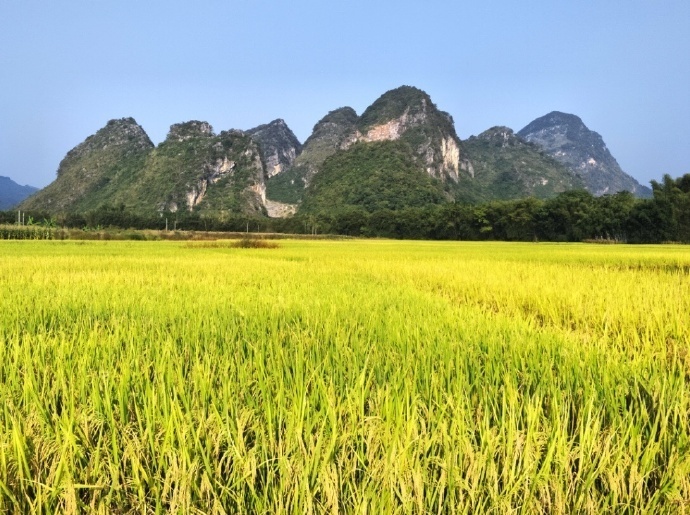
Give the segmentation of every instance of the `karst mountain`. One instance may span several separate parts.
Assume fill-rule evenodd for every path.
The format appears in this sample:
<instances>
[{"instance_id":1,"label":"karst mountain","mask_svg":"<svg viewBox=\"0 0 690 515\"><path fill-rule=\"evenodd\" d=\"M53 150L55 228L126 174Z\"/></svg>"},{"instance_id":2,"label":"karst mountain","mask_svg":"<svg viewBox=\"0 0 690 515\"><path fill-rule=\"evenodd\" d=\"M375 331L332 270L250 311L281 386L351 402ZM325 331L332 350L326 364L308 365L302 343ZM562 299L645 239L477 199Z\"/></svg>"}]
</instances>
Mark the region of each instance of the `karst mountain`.
<instances>
[{"instance_id":1,"label":"karst mountain","mask_svg":"<svg viewBox=\"0 0 690 515\"><path fill-rule=\"evenodd\" d=\"M156 146L132 117L113 120L68 153L59 165L55 181L20 204L21 209L50 213L85 212L107 206L149 215L184 211L219 216L238 213L254 216L285 216L298 211L324 211L355 206L370 211L422 206L450 202L480 202L528 197L547 198L564 191L585 188L597 195L627 190L644 197L648 191L621 170L598 135L586 128L578 117L555 112L538 119L517 133L506 127L495 127L463 141L458 138L452 116L438 108L426 92L410 86L403 86L384 93L359 116L350 106L332 110L316 123L312 133L302 145L282 118L249 130L223 130L218 133L205 121L190 121L172 125L165 140Z\"/></svg>"}]
</instances>

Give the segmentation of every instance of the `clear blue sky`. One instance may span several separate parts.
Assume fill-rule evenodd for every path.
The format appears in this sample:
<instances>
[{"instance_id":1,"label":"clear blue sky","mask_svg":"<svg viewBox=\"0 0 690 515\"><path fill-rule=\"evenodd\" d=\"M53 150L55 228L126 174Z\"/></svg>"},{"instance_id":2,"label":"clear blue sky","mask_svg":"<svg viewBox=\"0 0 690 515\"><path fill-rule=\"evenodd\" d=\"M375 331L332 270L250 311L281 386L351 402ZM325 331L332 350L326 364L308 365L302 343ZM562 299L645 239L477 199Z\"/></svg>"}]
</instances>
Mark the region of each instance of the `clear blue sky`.
<instances>
[{"instance_id":1,"label":"clear blue sky","mask_svg":"<svg viewBox=\"0 0 690 515\"><path fill-rule=\"evenodd\" d=\"M113 118L134 116L156 144L163 140L171 124L192 119L208 120L216 131L233 128L246 129L283 117L302 142L308 137L314 124L328 111L348 104L360 113L385 91L406 83L426 90L440 108L453 114L459 136L464 139L497 124L517 130L553 109L576 114L592 129L600 133L623 169L645 184L668 173L675 177L690 172L690 0L510 1L422 1L202 0L0 0L0 173L20 183L42 187L50 183L64 154Z\"/></svg>"}]
</instances>

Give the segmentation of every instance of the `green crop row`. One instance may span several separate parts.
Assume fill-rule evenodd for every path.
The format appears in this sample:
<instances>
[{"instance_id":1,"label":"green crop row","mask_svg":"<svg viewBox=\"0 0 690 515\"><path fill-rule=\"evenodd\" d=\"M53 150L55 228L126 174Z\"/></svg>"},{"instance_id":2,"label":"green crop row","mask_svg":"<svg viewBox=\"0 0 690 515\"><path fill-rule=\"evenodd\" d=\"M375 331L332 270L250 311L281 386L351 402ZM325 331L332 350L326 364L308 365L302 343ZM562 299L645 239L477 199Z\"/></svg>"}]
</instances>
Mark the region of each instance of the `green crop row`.
<instances>
[{"instance_id":1,"label":"green crop row","mask_svg":"<svg viewBox=\"0 0 690 515\"><path fill-rule=\"evenodd\" d=\"M55 231L51 228L36 226L24 226L0 225L0 240L50 240L55 238Z\"/></svg>"}]
</instances>

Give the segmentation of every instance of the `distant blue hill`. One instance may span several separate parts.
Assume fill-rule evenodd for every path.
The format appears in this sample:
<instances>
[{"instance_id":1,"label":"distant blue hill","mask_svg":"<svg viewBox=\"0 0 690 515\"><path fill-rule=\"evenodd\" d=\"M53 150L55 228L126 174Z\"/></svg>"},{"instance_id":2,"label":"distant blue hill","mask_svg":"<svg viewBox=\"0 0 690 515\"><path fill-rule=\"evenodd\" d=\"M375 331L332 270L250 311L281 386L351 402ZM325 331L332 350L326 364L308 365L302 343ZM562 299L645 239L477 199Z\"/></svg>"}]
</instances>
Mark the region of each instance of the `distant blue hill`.
<instances>
[{"instance_id":1,"label":"distant blue hill","mask_svg":"<svg viewBox=\"0 0 690 515\"><path fill-rule=\"evenodd\" d=\"M9 210L26 198L38 191L38 188L30 186L23 186L16 183L8 177L0 176L0 210Z\"/></svg>"}]
</instances>

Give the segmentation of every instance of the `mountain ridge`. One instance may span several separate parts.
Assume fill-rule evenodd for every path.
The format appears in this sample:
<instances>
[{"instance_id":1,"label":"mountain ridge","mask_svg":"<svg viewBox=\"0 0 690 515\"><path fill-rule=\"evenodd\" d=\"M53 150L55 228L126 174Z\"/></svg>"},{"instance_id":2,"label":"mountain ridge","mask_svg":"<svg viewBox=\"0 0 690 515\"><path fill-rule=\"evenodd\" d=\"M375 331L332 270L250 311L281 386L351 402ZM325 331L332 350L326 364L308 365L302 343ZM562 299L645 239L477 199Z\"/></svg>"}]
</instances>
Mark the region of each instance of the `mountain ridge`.
<instances>
[{"instance_id":1,"label":"mountain ridge","mask_svg":"<svg viewBox=\"0 0 690 515\"><path fill-rule=\"evenodd\" d=\"M304 200L304 210L334 206L392 206L396 209L420 204L409 191L415 191L428 202L480 202L528 197L548 198L567 190L583 188L602 194L624 189L619 180L627 178L597 133L589 130L577 116L556 112L537 119L517 133L508 127L496 126L463 141L457 135L452 116L438 108L426 92L411 86L401 86L382 94L359 115L350 107L335 108L319 120L303 145L282 118L247 130L230 129L216 134L209 122L192 120L171 125L165 140L156 146L132 117L113 120L65 154L53 183L21 203L22 209L50 212L84 212L108 205L153 215L183 210L220 216L232 214L283 216L293 213ZM591 181L606 171L602 180L611 182L597 190ZM603 172L593 164L612 164ZM644 187L634 182L635 191L645 193ZM371 188L370 193L362 189L363 183Z\"/></svg>"},{"instance_id":2,"label":"mountain ridge","mask_svg":"<svg viewBox=\"0 0 690 515\"><path fill-rule=\"evenodd\" d=\"M363 207L378 205L362 192L359 183L367 183L381 191L382 198L388 199L384 204L399 206L401 198L407 207L418 205L410 196L390 185L384 188L382 183L371 180L363 171L376 176L380 169L388 169L390 161L395 160L406 173L399 178L409 186L411 174L417 169L418 193L426 197L428 188L440 191L442 200L474 203L493 200L506 200L531 196L547 198L569 189L583 188L580 176L513 133L512 129L496 127L462 142L457 135L452 117L435 105L428 94L414 87L403 86L382 94L355 120L355 111L347 110L348 118L339 124L340 130L322 134L327 123L317 124L299 160L306 160L315 141L335 140L328 147L329 152L314 166L301 182L290 173L299 173L298 169L289 170L284 178L277 178L285 186L289 178L293 187L291 201L304 200L304 209L320 206L347 204L351 206L354 198L359 198ZM350 159L345 155L356 145L370 145L385 141L403 143L393 151L391 147L380 146L381 156L358 149L358 156ZM351 191L346 191L336 171L351 178ZM316 189L309 184L323 174ZM342 165L347 162L358 169L353 172ZM273 193L270 180L268 184L268 198ZM326 183L326 178L332 182L332 191ZM425 176L434 179L428 186ZM342 198L336 198L333 192L339 192ZM334 115L330 113L322 122ZM357 196L352 191L361 191Z\"/></svg>"}]
</instances>

